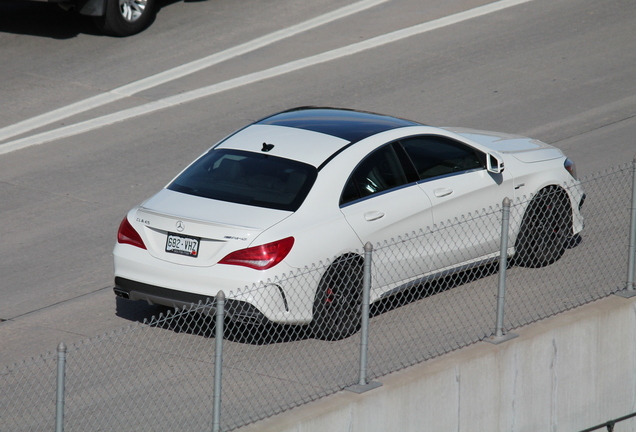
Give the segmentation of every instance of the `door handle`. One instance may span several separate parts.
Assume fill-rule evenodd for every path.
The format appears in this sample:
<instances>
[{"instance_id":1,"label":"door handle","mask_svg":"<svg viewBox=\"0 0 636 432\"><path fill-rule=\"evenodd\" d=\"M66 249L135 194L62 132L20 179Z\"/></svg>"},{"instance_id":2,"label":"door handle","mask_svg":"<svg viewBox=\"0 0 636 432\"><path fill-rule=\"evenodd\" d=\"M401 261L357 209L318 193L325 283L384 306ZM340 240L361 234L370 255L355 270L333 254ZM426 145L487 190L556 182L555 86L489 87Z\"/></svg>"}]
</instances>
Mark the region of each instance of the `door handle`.
<instances>
[{"instance_id":1,"label":"door handle","mask_svg":"<svg viewBox=\"0 0 636 432\"><path fill-rule=\"evenodd\" d=\"M447 196L453 193L453 189L447 188L441 188L433 190L436 197L442 197Z\"/></svg>"},{"instance_id":2,"label":"door handle","mask_svg":"<svg viewBox=\"0 0 636 432\"><path fill-rule=\"evenodd\" d=\"M381 218L385 215L383 212L377 211L372 211L364 213L364 216L365 220L369 221L373 221Z\"/></svg>"}]
</instances>

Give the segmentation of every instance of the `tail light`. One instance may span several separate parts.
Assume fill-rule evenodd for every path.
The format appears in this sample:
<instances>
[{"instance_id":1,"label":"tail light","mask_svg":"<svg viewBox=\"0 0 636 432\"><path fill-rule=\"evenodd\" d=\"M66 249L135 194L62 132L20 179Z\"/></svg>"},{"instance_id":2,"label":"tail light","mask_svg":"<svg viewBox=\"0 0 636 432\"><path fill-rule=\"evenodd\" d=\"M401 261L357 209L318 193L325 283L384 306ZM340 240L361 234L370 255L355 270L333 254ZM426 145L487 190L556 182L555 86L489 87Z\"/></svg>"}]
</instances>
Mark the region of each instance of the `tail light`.
<instances>
[{"instance_id":1,"label":"tail light","mask_svg":"<svg viewBox=\"0 0 636 432\"><path fill-rule=\"evenodd\" d=\"M239 250L231 253L218 262L222 264L245 266L253 269L262 270L268 269L274 266L284 259L291 250L294 243L294 237L289 237L278 241L262 245Z\"/></svg>"},{"instance_id":2,"label":"tail light","mask_svg":"<svg viewBox=\"0 0 636 432\"><path fill-rule=\"evenodd\" d=\"M142 249L146 249L146 247L138 232L134 229L126 217L125 216L119 227L117 238L118 243L125 244L129 244L138 247Z\"/></svg>"}]
</instances>

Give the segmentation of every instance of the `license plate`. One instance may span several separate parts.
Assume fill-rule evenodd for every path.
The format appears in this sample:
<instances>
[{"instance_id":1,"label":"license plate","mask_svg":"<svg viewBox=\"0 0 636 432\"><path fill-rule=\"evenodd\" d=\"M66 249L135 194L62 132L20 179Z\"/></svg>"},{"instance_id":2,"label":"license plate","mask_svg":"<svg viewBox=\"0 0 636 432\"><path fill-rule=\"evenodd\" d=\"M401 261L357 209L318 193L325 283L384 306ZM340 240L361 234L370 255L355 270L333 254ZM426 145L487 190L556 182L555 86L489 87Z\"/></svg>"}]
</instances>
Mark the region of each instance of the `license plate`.
<instances>
[{"instance_id":1,"label":"license plate","mask_svg":"<svg viewBox=\"0 0 636 432\"><path fill-rule=\"evenodd\" d=\"M200 240L199 238L192 237L180 235L172 233L168 233L166 245L166 252L189 256L194 257L198 257L198 252Z\"/></svg>"}]
</instances>

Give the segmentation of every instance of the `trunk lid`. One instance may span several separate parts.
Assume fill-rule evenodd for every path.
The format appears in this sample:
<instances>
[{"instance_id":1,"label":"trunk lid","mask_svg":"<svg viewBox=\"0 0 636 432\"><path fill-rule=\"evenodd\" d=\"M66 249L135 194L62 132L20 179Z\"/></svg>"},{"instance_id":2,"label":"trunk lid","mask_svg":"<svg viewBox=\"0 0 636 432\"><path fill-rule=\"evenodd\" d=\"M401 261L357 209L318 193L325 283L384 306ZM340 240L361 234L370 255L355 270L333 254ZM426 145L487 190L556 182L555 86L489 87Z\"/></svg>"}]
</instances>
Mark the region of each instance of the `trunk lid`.
<instances>
[{"instance_id":1,"label":"trunk lid","mask_svg":"<svg viewBox=\"0 0 636 432\"><path fill-rule=\"evenodd\" d=\"M291 212L244 205L204 198L164 189L144 203L136 210L133 221L140 231L149 253L156 258L173 263L201 267L214 265L221 259L233 251L249 247L255 238L265 230L289 216ZM197 249L196 253L174 252L167 251L168 235L173 235L172 241L178 242L182 240L190 244L196 244Z\"/></svg>"}]
</instances>

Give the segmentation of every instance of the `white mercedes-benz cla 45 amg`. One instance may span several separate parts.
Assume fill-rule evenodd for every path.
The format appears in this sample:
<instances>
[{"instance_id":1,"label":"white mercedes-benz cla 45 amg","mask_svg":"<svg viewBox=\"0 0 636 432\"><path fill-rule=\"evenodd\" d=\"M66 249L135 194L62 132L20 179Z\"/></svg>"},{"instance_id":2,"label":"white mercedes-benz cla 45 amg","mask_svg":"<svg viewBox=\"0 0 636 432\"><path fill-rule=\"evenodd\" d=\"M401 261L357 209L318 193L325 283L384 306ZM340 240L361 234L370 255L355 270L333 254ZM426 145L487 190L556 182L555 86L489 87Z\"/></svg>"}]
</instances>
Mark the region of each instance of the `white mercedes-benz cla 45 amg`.
<instances>
[{"instance_id":1,"label":"white mercedes-benz cla 45 amg","mask_svg":"<svg viewBox=\"0 0 636 432\"><path fill-rule=\"evenodd\" d=\"M568 242L584 228L580 208L585 198L572 163L561 151L545 143L520 136L469 129L433 127L395 117L344 109L305 107L278 113L248 125L211 147L154 196L130 210L121 223L114 252L115 294L127 299L180 307L214 298L220 289L227 295L226 309L230 319L253 322L263 321L312 326L317 337L338 338L353 334L360 324L355 315L360 298L363 245L375 244L434 226L476 210L500 206L504 198L533 197L522 207L523 219L510 225L511 254L517 264L535 267L550 265L562 256ZM499 258L499 237L476 232L467 241L457 242L458 249L469 241L476 246L445 254L444 260L404 253L404 259L427 261L420 267L429 278ZM419 280L424 275L398 271L373 276L372 302ZM329 263L315 279L283 277L323 262Z\"/></svg>"}]
</instances>

